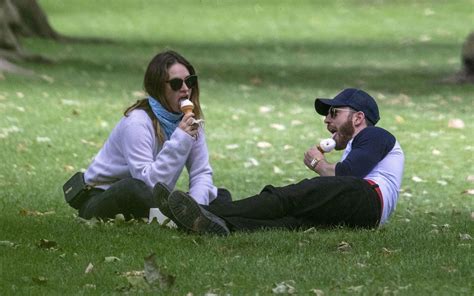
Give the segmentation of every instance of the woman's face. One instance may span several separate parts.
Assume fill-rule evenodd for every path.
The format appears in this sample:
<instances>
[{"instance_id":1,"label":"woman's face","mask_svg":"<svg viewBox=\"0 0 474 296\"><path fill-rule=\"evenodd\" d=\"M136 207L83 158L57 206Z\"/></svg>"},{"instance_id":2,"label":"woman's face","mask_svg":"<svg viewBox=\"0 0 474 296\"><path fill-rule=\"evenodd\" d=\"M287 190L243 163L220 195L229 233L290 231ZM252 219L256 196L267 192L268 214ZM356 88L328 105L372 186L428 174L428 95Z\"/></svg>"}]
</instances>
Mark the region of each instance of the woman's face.
<instances>
[{"instance_id":1,"label":"woman's face","mask_svg":"<svg viewBox=\"0 0 474 296\"><path fill-rule=\"evenodd\" d=\"M165 93L166 99L171 108L171 112L180 112L180 99L185 98L189 98L191 94L191 89L186 86L186 83L182 83L181 88L175 91L171 87L169 82L167 82L165 88ZM190 75L188 70L183 64L177 63L171 66L168 70L168 81L177 78L183 80Z\"/></svg>"}]
</instances>

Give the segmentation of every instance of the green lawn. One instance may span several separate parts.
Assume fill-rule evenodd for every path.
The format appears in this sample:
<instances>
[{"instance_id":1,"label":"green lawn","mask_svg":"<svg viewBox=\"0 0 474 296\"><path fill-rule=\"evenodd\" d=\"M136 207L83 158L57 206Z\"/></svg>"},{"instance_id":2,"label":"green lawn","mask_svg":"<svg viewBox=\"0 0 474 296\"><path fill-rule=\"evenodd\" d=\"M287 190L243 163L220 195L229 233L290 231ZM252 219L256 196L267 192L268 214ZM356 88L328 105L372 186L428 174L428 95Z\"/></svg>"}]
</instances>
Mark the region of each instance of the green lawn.
<instances>
[{"instance_id":1,"label":"green lawn","mask_svg":"<svg viewBox=\"0 0 474 296\"><path fill-rule=\"evenodd\" d=\"M29 78L6 75L0 79L0 294L41 295L139 293L163 293L168 295L205 294L259 295L272 294L278 283L286 283L286 292L329 295L350 294L448 295L473 294L474 154L474 85L447 85L439 81L460 69L460 47L473 26L474 0L446 1L276 1L189 0L185 1L105 0L41 0L52 25L64 35L113 39L111 43L60 43L37 39L26 39L22 42L28 50L55 59L55 64L21 64L36 71L41 78ZM179 51L193 63L200 77L201 99L206 120L206 131L216 185L228 188L236 199L255 194L267 184L283 185L314 176L302 163L304 151L329 135L312 105L316 96L332 97L345 87L361 87L376 97L381 110L380 125L395 134L406 154L405 175L397 210L384 228L371 231L342 229L301 232L272 231L234 234L226 238L190 235L144 223L84 223L77 220L75 211L64 203L61 186L73 172L87 167L126 107L140 97L144 68L155 53L168 48ZM144 258L155 252L157 265L176 278L170 288L160 291L122 273L144 270ZM327 157L336 162L342 154L334 152ZM106 262L105 257L116 256L120 261ZM187 181L183 177L178 184L184 189ZM260 148L260 142L270 143L269 148ZM57 243L52 248L41 239ZM94 266L91 272L85 272L90 262ZM351 248L340 247L346 241Z\"/></svg>"}]
</instances>

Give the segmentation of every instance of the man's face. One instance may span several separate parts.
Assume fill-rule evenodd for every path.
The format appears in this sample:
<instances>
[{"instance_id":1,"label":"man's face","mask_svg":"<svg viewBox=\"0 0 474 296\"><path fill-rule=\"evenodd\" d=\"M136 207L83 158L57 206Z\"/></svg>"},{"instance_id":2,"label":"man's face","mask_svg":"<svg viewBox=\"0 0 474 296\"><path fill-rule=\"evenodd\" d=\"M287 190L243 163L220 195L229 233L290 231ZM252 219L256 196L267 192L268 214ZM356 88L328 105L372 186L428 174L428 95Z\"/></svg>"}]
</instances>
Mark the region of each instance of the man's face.
<instances>
[{"instance_id":1,"label":"man's face","mask_svg":"<svg viewBox=\"0 0 474 296\"><path fill-rule=\"evenodd\" d=\"M335 150L341 150L345 149L348 143L352 138L355 131L352 120L353 115L356 111L353 110L348 107L331 107L324 121L327 125L327 130L333 134L333 138L336 142Z\"/></svg>"}]
</instances>

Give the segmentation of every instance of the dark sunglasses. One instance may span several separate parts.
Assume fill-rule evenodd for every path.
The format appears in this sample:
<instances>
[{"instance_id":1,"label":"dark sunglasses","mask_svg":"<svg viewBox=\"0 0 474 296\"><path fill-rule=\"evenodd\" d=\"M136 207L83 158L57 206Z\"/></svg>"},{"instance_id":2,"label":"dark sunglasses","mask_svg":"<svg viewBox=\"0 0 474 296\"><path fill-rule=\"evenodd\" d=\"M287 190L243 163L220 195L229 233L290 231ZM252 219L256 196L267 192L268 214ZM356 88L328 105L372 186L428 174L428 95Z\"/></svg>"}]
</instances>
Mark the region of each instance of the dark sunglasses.
<instances>
[{"instance_id":1,"label":"dark sunglasses","mask_svg":"<svg viewBox=\"0 0 474 296\"><path fill-rule=\"evenodd\" d=\"M344 109L331 107L328 112L328 114L332 119L336 118L339 111L343 112L345 111L353 113L357 112L357 111L350 109Z\"/></svg>"},{"instance_id":2,"label":"dark sunglasses","mask_svg":"<svg viewBox=\"0 0 474 296\"><path fill-rule=\"evenodd\" d=\"M197 84L197 76L195 75L189 75L191 76L187 76L184 80L180 78L174 78L170 80L166 81L166 82L170 84L170 86L173 91L177 91L181 89L184 82L188 88L192 88L196 86Z\"/></svg>"}]
</instances>

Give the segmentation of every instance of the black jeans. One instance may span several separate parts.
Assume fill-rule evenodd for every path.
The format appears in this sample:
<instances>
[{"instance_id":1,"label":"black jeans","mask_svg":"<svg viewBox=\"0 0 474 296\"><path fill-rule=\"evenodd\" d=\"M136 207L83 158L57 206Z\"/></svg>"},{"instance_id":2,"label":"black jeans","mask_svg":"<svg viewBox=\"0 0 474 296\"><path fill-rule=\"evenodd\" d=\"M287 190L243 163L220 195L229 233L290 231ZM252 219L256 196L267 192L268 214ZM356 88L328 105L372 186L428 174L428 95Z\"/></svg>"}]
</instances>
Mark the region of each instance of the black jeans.
<instances>
[{"instance_id":1,"label":"black jeans","mask_svg":"<svg viewBox=\"0 0 474 296\"><path fill-rule=\"evenodd\" d=\"M94 188L88 192L88 198L79 210L79 216L86 219L90 219L94 217L101 218L113 218L118 214L123 214L126 219L137 218L148 218L149 214L149 209L158 207L156 202L153 197L152 191L143 181L136 179L130 178L128 179L123 179L113 184L106 190ZM211 204L219 205L229 203L233 200L229 191L219 187L217 198Z\"/></svg>"},{"instance_id":2,"label":"black jeans","mask_svg":"<svg viewBox=\"0 0 474 296\"><path fill-rule=\"evenodd\" d=\"M232 231L248 231L258 230L263 228L304 229L312 227L329 227L341 225L352 227L361 227L368 228L377 226L381 217L382 205L378 195L373 186L363 179L352 177L318 177L311 179L306 179L298 183L282 187L276 187L269 185L265 186L259 194L248 198L231 202L224 205L217 204L204 207L226 221Z\"/></svg>"}]
</instances>

